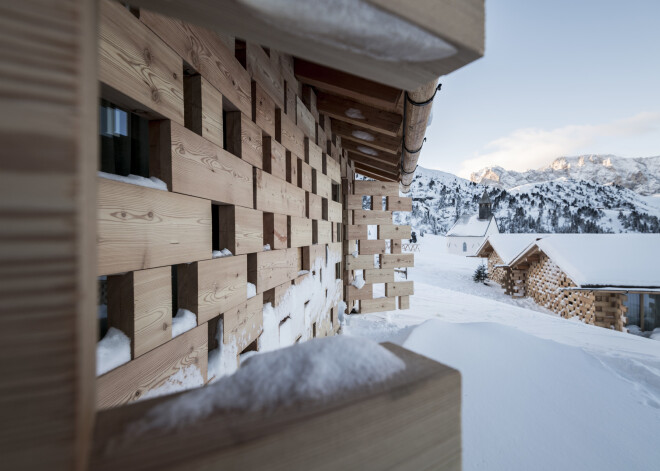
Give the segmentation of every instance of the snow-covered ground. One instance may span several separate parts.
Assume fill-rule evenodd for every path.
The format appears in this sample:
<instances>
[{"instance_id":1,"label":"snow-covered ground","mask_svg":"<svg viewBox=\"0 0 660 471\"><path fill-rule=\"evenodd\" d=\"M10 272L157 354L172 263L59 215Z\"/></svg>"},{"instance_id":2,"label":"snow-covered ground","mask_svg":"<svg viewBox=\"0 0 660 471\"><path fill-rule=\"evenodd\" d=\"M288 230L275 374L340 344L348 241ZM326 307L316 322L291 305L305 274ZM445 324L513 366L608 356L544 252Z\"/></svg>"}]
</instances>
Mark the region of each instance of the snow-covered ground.
<instances>
[{"instance_id":1,"label":"snow-covered ground","mask_svg":"<svg viewBox=\"0 0 660 471\"><path fill-rule=\"evenodd\" d=\"M505 295L497 285L474 284L472 274L482 260L446 254L444 237L428 235L420 239L422 252L416 255L416 267L410 269L409 279L415 280L415 295L410 298L411 309L404 311L346 316L343 334L396 343L458 369L462 373L463 461L465 470L640 470L660 468L660 342L563 319L525 299L515 300Z\"/></svg>"}]
</instances>

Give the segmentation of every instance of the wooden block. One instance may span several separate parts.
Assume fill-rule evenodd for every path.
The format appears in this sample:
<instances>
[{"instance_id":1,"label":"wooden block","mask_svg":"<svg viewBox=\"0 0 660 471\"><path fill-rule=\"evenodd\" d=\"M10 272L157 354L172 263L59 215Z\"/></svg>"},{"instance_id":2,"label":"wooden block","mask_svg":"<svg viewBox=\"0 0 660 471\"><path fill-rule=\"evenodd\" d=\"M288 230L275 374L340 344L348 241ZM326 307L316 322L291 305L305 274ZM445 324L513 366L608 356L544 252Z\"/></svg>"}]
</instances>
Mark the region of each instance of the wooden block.
<instances>
[{"instance_id":1,"label":"wooden block","mask_svg":"<svg viewBox=\"0 0 660 471\"><path fill-rule=\"evenodd\" d=\"M302 100L306 107L307 107L314 118L317 123L319 119L319 111L318 113L316 94L311 86L304 85L302 91Z\"/></svg>"},{"instance_id":2,"label":"wooden block","mask_svg":"<svg viewBox=\"0 0 660 471\"><path fill-rule=\"evenodd\" d=\"M155 121L150 123L150 170L152 175L166 182L170 191L208 199L220 203L233 204L253 208L253 169L250 164L232 155L228 152L202 137L178 124L168 121Z\"/></svg>"},{"instance_id":3,"label":"wooden block","mask_svg":"<svg viewBox=\"0 0 660 471\"><path fill-rule=\"evenodd\" d=\"M262 134L261 130L256 124L252 122L248 116L240 112L228 112L226 115L226 147L229 152L258 168L263 168L263 159Z\"/></svg>"},{"instance_id":4,"label":"wooden block","mask_svg":"<svg viewBox=\"0 0 660 471\"><path fill-rule=\"evenodd\" d=\"M245 301L247 297L247 258L244 254L239 256L225 257L186 264L177 265L177 281L178 303L179 307L187 309L197 314L198 326Z\"/></svg>"},{"instance_id":5,"label":"wooden block","mask_svg":"<svg viewBox=\"0 0 660 471\"><path fill-rule=\"evenodd\" d=\"M265 133L274 140L276 135L275 128L275 110L276 106L274 101L263 88L256 81L252 81L252 119L257 126Z\"/></svg>"},{"instance_id":6,"label":"wooden block","mask_svg":"<svg viewBox=\"0 0 660 471\"><path fill-rule=\"evenodd\" d=\"M327 154L323 154L323 173L327 175L330 179L336 183L341 183L341 173L340 166L339 162L335 160Z\"/></svg>"},{"instance_id":7,"label":"wooden block","mask_svg":"<svg viewBox=\"0 0 660 471\"><path fill-rule=\"evenodd\" d=\"M261 46L251 42L246 42L246 66L248 74L270 95L278 107L284 108L284 82L282 77L278 70L274 67L269 58Z\"/></svg>"},{"instance_id":8,"label":"wooden block","mask_svg":"<svg viewBox=\"0 0 660 471\"><path fill-rule=\"evenodd\" d=\"M103 96L116 104L131 110L142 110L142 115L152 119L167 118L184 125L183 64L181 58L124 7L117 2L103 1L99 5L99 43L98 47L99 79L103 86Z\"/></svg>"},{"instance_id":9,"label":"wooden block","mask_svg":"<svg viewBox=\"0 0 660 471\"><path fill-rule=\"evenodd\" d=\"M171 325L172 319L172 291L171 266L151 269L134 271L122 275L108 276L107 281L107 289L108 325L119 329L131 339L131 358L136 358L172 339Z\"/></svg>"},{"instance_id":10,"label":"wooden block","mask_svg":"<svg viewBox=\"0 0 660 471\"><path fill-rule=\"evenodd\" d=\"M228 249L235 255L245 254L255 252L259 252L263 250L264 240L263 213L257 210L230 205L222 205L217 207L219 227L219 245L220 249Z\"/></svg>"},{"instance_id":11,"label":"wooden block","mask_svg":"<svg viewBox=\"0 0 660 471\"><path fill-rule=\"evenodd\" d=\"M358 195L367 195L398 196L399 194L399 182L390 182L370 181L356 180L354 183L354 187L353 194Z\"/></svg>"},{"instance_id":12,"label":"wooden block","mask_svg":"<svg viewBox=\"0 0 660 471\"><path fill-rule=\"evenodd\" d=\"M369 225L382 225L380 224L388 225L392 224L392 216L391 212L387 211L375 210L353 210L353 216L355 224Z\"/></svg>"},{"instance_id":13,"label":"wooden block","mask_svg":"<svg viewBox=\"0 0 660 471\"><path fill-rule=\"evenodd\" d=\"M378 226L378 239L410 239L411 235L411 225L398 225L382 224Z\"/></svg>"},{"instance_id":14,"label":"wooden block","mask_svg":"<svg viewBox=\"0 0 660 471\"><path fill-rule=\"evenodd\" d=\"M414 295L414 281L399 281L397 282L392 282L386 283L385 289L385 293L386 297L405 296Z\"/></svg>"},{"instance_id":15,"label":"wooden block","mask_svg":"<svg viewBox=\"0 0 660 471\"><path fill-rule=\"evenodd\" d=\"M391 240L390 249L390 253L395 254L401 254L402 252L401 240L399 239L393 239Z\"/></svg>"},{"instance_id":16,"label":"wooden block","mask_svg":"<svg viewBox=\"0 0 660 471\"><path fill-rule=\"evenodd\" d=\"M97 252L98 256L97 275L104 275L151 268L207 258L211 256L211 205L209 201L159 190L114 181L97 177L98 192L97 211L98 217Z\"/></svg>"},{"instance_id":17,"label":"wooden block","mask_svg":"<svg viewBox=\"0 0 660 471\"><path fill-rule=\"evenodd\" d=\"M324 265L325 264L326 258L326 244L320 245L314 245L303 247L302 252L302 269L311 271L316 261L320 259Z\"/></svg>"},{"instance_id":18,"label":"wooden block","mask_svg":"<svg viewBox=\"0 0 660 471\"><path fill-rule=\"evenodd\" d=\"M386 298L368 299L360 300L360 312L361 314L373 312L380 312L396 310L396 298Z\"/></svg>"},{"instance_id":19,"label":"wooden block","mask_svg":"<svg viewBox=\"0 0 660 471\"><path fill-rule=\"evenodd\" d=\"M300 160L296 155L289 151L285 149L286 161L286 181L294 185L298 186L298 161Z\"/></svg>"},{"instance_id":20,"label":"wooden block","mask_svg":"<svg viewBox=\"0 0 660 471\"><path fill-rule=\"evenodd\" d=\"M327 244L332 243L332 223L328 221L318 220L313 220L313 244Z\"/></svg>"},{"instance_id":21,"label":"wooden block","mask_svg":"<svg viewBox=\"0 0 660 471\"><path fill-rule=\"evenodd\" d=\"M305 155L304 140L304 133L296 126L295 122L280 110L276 109L276 139L286 148L293 153L299 156Z\"/></svg>"},{"instance_id":22,"label":"wooden block","mask_svg":"<svg viewBox=\"0 0 660 471\"><path fill-rule=\"evenodd\" d=\"M412 212L412 197L387 196L387 207L386 205L388 211L403 211Z\"/></svg>"},{"instance_id":23,"label":"wooden block","mask_svg":"<svg viewBox=\"0 0 660 471\"><path fill-rule=\"evenodd\" d=\"M224 147L223 128L223 117L222 94L205 79L200 75L193 75L191 76L184 76L184 117L185 127L207 139L216 145L222 148Z\"/></svg>"},{"instance_id":24,"label":"wooden block","mask_svg":"<svg viewBox=\"0 0 660 471\"><path fill-rule=\"evenodd\" d=\"M301 99L297 96L296 113L297 119L296 121L298 126L303 132L307 137L313 140L315 139L315 119L311 112L307 108Z\"/></svg>"},{"instance_id":25,"label":"wooden block","mask_svg":"<svg viewBox=\"0 0 660 471\"><path fill-rule=\"evenodd\" d=\"M399 309L401 310L405 310L410 308L410 303L409 296L400 296L399 299Z\"/></svg>"},{"instance_id":26,"label":"wooden block","mask_svg":"<svg viewBox=\"0 0 660 471\"><path fill-rule=\"evenodd\" d=\"M260 293L292 280L298 276L299 266L302 262L297 247L292 249L274 250L257 253L248 255L248 281L256 285L257 293Z\"/></svg>"},{"instance_id":27,"label":"wooden block","mask_svg":"<svg viewBox=\"0 0 660 471\"><path fill-rule=\"evenodd\" d=\"M181 369L194 365L200 370L202 377L206 381L207 371L208 326L204 324L184 333L155 349L97 378L96 383L97 408L104 409L117 406L138 400L151 389L161 386L168 378L176 373Z\"/></svg>"},{"instance_id":28,"label":"wooden block","mask_svg":"<svg viewBox=\"0 0 660 471\"><path fill-rule=\"evenodd\" d=\"M316 144L323 149L327 149L327 142L328 142L326 133L318 123L316 123Z\"/></svg>"},{"instance_id":29,"label":"wooden block","mask_svg":"<svg viewBox=\"0 0 660 471\"><path fill-rule=\"evenodd\" d=\"M326 199L323 199L323 218L332 222L342 222L342 207L341 203Z\"/></svg>"},{"instance_id":30,"label":"wooden block","mask_svg":"<svg viewBox=\"0 0 660 471\"><path fill-rule=\"evenodd\" d=\"M313 169L312 176L312 192L322 197L331 200L332 198L332 182L327 176L322 174L320 170Z\"/></svg>"},{"instance_id":31,"label":"wooden block","mask_svg":"<svg viewBox=\"0 0 660 471\"><path fill-rule=\"evenodd\" d=\"M382 211L386 210L385 197L375 195L371 197L371 201L370 208L372 210L377 210Z\"/></svg>"},{"instance_id":32,"label":"wooden block","mask_svg":"<svg viewBox=\"0 0 660 471\"><path fill-rule=\"evenodd\" d=\"M382 254L386 253L386 245L385 240L358 240L359 252L360 255L369 255Z\"/></svg>"},{"instance_id":33,"label":"wooden block","mask_svg":"<svg viewBox=\"0 0 660 471\"><path fill-rule=\"evenodd\" d=\"M365 284L361 289L357 289L357 288L351 285L347 285L346 288L347 291L346 294L347 297L353 300L364 300L364 299L368 300L373 298L373 284Z\"/></svg>"},{"instance_id":34,"label":"wooden block","mask_svg":"<svg viewBox=\"0 0 660 471\"><path fill-rule=\"evenodd\" d=\"M182 58L213 85L227 100L227 105L232 105L224 109L239 110L248 116L251 112L251 84L250 75L236 59L234 48L228 48L219 35L202 27L194 26L190 23L164 16L145 9L140 9L140 20L145 24L175 51ZM176 71L180 75L181 69L181 63ZM142 47L135 50L142 52ZM124 9L128 15L128 10Z\"/></svg>"},{"instance_id":35,"label":"wooden block","mask_svg":"<svg viewBox=\"0 0 660 471\"><path fill-rule=\"evenodd\" d=\"M223 344L236 344L238 352L242 352L249 345L256 340L263 330L263 294L260 293L238 306L224 313L223 318Z\"/></svg>"},{"instance_id":36,"label":"wooden block","mask_svg":"<svg viewBox=\"0 0 660 471\"><path fill-rule=\"evenodd\" d=\"M376 268L374 259L374 255L358 255L358 257L354 257L353 255L346 255L345 258L346 265L346 269L350 270L363 269L372 269Z\"/></svg>"},{"instance_id":37,"label":"wooden block","mask_svg":"<svg viewBox=\"0 0 660 471\"><path fill-rule=\"evenodd\" d=\"M363 273L364 279L366 283L383 283L394 282L394 273L393 269L365 269Z\"/></svg>"},{"instance_id":38,"label":"wooden block","mask_svg":"<svg viewBox=\"0 0 660 471\"><path fill-rule=\"evenodd\" d=\"M270 213L263 213L264 239L264 244L269 244L272 250L287 248L288 244L287 234L288 230L288 224L286 215Z\"/></svg>"},{"instance_id":39,"label":"wooden block","mask_svg":"<svg viewBox=\"0 0 660 471\"><path fill-rule=\"evenodd\" d=\"M287 233L288 239L288 247L300 247L312 245L312 219L288 216L288 229Z\"/></svg>"},{"instance_id":40,"label":"wooden block","mask_svg":"<svg viewBox=\"0 0 660 471\"><path fill-rule=\"evenodd\" d=\"M301 159L297 159L298 169L297 176L298 174L298 187L308 192L312 191L312 168L306 163Z\"/></svg>"},{"instance_id":41,"label":"wooden block","mask_svg":"<svg viewBox=\"0 0 660 471\"><path fill-rule=\"evenodd\" d=\"M286 282L282 284L264 292L263 295L263 304L270 303L274 307L278 306L282 300L284 296L291 287L291 282Z\"/></svg>"},{"instance_id":42,"label":"wooden block","mask_svg":"<svg viewBox=\"0 0 660 471\"><path fill-rule=\"evenodd\" d=\"M310 192L306 192L306 212L307 218L312 219L322 219L323 213L323 198Z\"/></svg>"},{"instance_id":43,"label":"wooden block","mask_svg":"<svg viewBox=\"0 0 660 471\"><path fill-rule=\"evenodd\" d=\"M323 156L322 149L317 145L309 138L305 138L305 161L313 168L322 173L324 168L323 163Z\"/></svg>"},{"instance_id":44,"label":"wooden block","mask_svg":"<svg viewBox=\"0 0 660 471\"><path fill-rule=\"evenodd\" d=\"M391 268L410 267L414 267L414 254L410 253L408 254L386 254L380 255L381 263L381 268Z\"/></svg>"},{"instance_id":45,"label":"wooden block","mask_svg":"<svg viewBox=\"0 0 660 471\"><path fill-rule=\"evenodd\" d=\"M270 174L283 180L287 180L287 172L286 149L272 137L268 136L263 136L263 169Z\"/></svg>"},{"instance_id":46,"label":"wooden block","mask_svg":"<svg viewBox=\"0 0 660 471\"><path fill-rule=\"evenodd\" d=\"M367 225L345 225L345 237L347 240L368 239L368 229Z\"/></svg>"},{"instance_id":47,"label":"wooden block","mask_svg":"<svg viewBox=\"0 0 660 471\"><path fill-rule=\"evenodd\" d=\"M357 209L358 210L363 209L363 196L361 195L353 195L350 194L346 195L346 201L347 201L346 205L344 209L349 210Z\"/></svg>"},{"instance_id":48,"label":"wooden block","mask_svg":"<svg viewBox=\"0 0 660 471\"><path fill-rule=\"evenodd\" d=\"M305 217L306 207L304 190L262 171L259 169L255 169L255 204L256 208L262 211L301 217Z\"/></svg>"},{"instance_id":49,"label":"wooden block","mask_svg":"<svg viewBox=\"0 0 660 471\"><path fill-rule=\"evenodd\" d=\"M297 119L297 109L297 100L296 85L297 81L295 82L287 80L285 84L285 105L284 110L286 115L290 117L293 120Z\"/></svg>"}]
</instances>

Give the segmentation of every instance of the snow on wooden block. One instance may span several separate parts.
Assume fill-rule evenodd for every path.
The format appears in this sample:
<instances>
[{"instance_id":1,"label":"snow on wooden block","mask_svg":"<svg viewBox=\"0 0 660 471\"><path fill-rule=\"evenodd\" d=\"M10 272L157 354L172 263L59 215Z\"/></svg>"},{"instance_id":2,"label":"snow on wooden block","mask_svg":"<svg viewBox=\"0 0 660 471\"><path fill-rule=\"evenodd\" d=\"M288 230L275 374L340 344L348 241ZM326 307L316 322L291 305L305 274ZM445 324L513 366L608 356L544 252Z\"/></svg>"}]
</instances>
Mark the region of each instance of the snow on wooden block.
<instances>
[{"instance_id":1,"label":"snow on wooden block","mask_svg":"<svg viewBox=\"0 0 660 471\"><path fill-rule=\"evenodd\" d=\"M253 208L253 166L234 156L219 146L178 124L168 121L153 121L149 123L150 141L150 170L154 176L166 182L170 191L205 198L221 203L233 204Z\"/></svg>"},{"instance_id":2,"label":"snow on wooden block","mask_svg":"<svg viewBox=\"0 0 660 471\"><path fill-rule=\"evenodd\" d=\"M288 215L287 234L288 247L300 247L312 245L313 236L312 223L311 219L289 216Z\"/></svg>"},{"instance_id":3,"label":"snow on wooden block","mask_svg":"<svg viewBox=\"0 0 660 471\"><path fill-rule=\"evenodd\" d=\"M247 257L243 255L225 257L185 264L177 265L177 281L178 307L186 309L197 314L198 326L211 319L245 301L247 297Z\"/></svg>"},{"instance_id":4,"label":"snow on wooden block","mask_svg":"<svg viewBox=\"0 0 660 471\"><path fill-rule=\"evenodd\" d=\"M298 156L305 156L305 151L304 140L305 136L302 130L296 126L295 121L285 114L280 109L276 109L276 138L285 148Z\"/></svg>"},{"instance_id":5,"label":"snow on wooden block","mask_svg":"<svg viewBox=\"0 0 660 471\"><path fill-rule=\"evenodd\" d=\"M306 192L306 214L309 219L323 219L323 198L310 192Z\"/></svg>"},{"instance_id":6,"label":"snow on wooden block","mask_svg":"<svg viewBox=\"0 0 660 471\"><path fill-rule=\"evenodd\" d=\"M386 283L385 288L385 293L386 297L405 296L409 296L414 294L414 281L400 281L398 282L392 282Z\"/></svg>"},{"instance_id":7,"label":"snow on wooden block","mask_svg":"<svg viewBox=\"0 0 660 471\"><path fill-rule=\"evenodd\" d=\"M263 294L260 293L223 314L223 343L226 345L231 344L236 345L238 353L242 351L256 339L261 333L263 329Z\"/></svg>"},{"instance_id":8,"label":"snow on wooden block","mask_svg":"<svg viewBox=\"0 0 660 471\"><path fill-rule=\"evenodd\" d=\"M305 138L305 161L314 169L320 172L323 172L323 153L322 148L314 143L312 139L308 138Z\"/></svg>"},{"instance_id":9,"label":"snow on wooden block","mask_svg":"<svg viewBox=\"0 0 660 471\"><path fill-rule=\"evenodd\" d=\"M297 158L297 186L308 192L312 191L312 167L310 166L301 159Z\"/></svg>"},{"instance_id":10,"label":"snow on wooden block","mask_svg":"<svg viewBox=\"0 0 660 471\"><path fill-rule=\"evenodd\" d=\"M341 203L333 201L329 199L323 199L323 212L323 219L333 222L342 222L343 212Z\"/></svg>"},{"instance_id":11,"label":"snow on wooden block","mask_svg":"<svg viewBox=\"0 0 660 471\"><path fill-rule=\"evenodd\" d=\"M328 176L322 174L320 170L313 169L312 178L312 192L318 195L323 198L332 199L332 182Z\"/></svg>"},{"instance_id":12,"label":"snow on wooden block","mask_svg":"<svg viewBox=\"0 0 660 471\"><path fill-rule=\"evenodd\" d=\"M353 216L354 224L371 225L392 225L392 213L388 211L376 210L353 210Z\"/></svg>"},{"instance_id":13,"label":"snow on wooden block","mask_svg":"<svg viewBox=\"0 0 660 471\"><path fill-rule=\"evenodd\" d=\"M412 197L387 196L386 201L386 206L388 211L401 211L412 212Z\"/></svg>"},{"instance_id":14,"label":"snow on wooden block","mask_svg":"<svg viewBox=\"0 0 660 471\"><path fill-rule=\"evenodd\" d=\"M368 229L367 225L346 225L345 234L345 239L350 240L368 239Z\"/></svg>"},{"instance_id":15,"label":"snow on wooden block","mask_svg":"<svg viewBox=\"0 0 660 471\"><path fill-rule=\"evenodd\" d=\"M301 189L295 186L269 174L259 169L255 169L255 201L256 209L266 212L282 214L293 216L304 217L306 209L305 198L305 192Z\"/></svg>"},{"instance_id":16,"label":"snow on wooden block","mask_svg":"<svg viewBox=\"0 0 660 471\"><path fill-rule=\"evenodd\" d=\"M353 182L353 194L367 196L373 195L394 196L398 197L399 193L399 186L398 182L383 182L375 181L357 180Z\"/></svg>"},{"instance_id":17,"label":"snow on wooden block","mask_svg":"<svg viewBox=\"0 0 660 471\"><path fill-rule=\"evenodd\" d=\"M349 194L347 195L346 196L346 205L344 209L348 210L359 209L357 210L363 209L363 196L361 195L353 195Z\"/></svg>"},{"instance_id":18,"label":"snow on wooden block","mask_svg":"<svg viewBox=\"0 0 660 471\"><path fill-rule=\"evenodd\" d=\"M150 390L162 385L168 378L183 368L194 366L198 369L202 376L206 381L207 366L208 326L203 324L175 338L131 361L97 378L96 389L96 404L98 408L104 409L117 406L138 400Z\"/></svg>"},{"instance_id":19,"label":"snow on wooden block","mask_svg":"<svg viewBox=\"0 0 660 471\"><path fill-rule=\"evenodd\" d=\"M252 81L251 91L252 89L252 119L257 126L268 135L264 137L264 141L267 136L275 140L276 131L275 130L275 112L276 106L274 101L264 89L256 81Z\"/></svg>"},{"instance_id":20,"label":"snow on wooden block","mask_svg":"<svg viewBox=\"0 0 660 471\"><path fill-rule=\"evenodd\" d=\"M219 234L219 244L220 248L228 249L233 255L238 255L262 251L264 243L263 213L257 210L230 205L222 205L215 208L218 214Z\"/></svg>"},{"instance_id":21,"label":"snow on wooden block","mask_svg":"<svg viewBox=\"0 0 660 471\"><path fill-rule=\"evenodd\" d=\"M359 301L360 309L360 313L380 312L387 311L396 310L396 298L386 298L368 299L364 299Z\"/></svg>"},{"instance_id":22,"label":"snow on wooden block","mask_svg":"<svg viewBox=\"0 0 660 471\"><path fill-rule=\"evenodd\" d=\"M263 169L272 175L283 180L287 180L287 171L286 150L280 143L276 141L274 137L268 136L263 136Z\"/></svg>"},{"instance_id":23,"label":"snow on wooden block","mask_svg":"<svg viewBox=\"0 0 660 471\"><path fill-rule=\"evenodd\" d=\"M271 303L273 307L277 307L279 305L287 291L291 288L291 282L289 281L268 290L264 291L263 296L263 304Z\"/></svg>"},{"instance_id":24,"label":"snow on wooden block","mask_svg":"<svg viewBox=\"0 0 660 471\"><path fill-rule=\"evenodd\" d=\"M401 310L405 310L410 308L410 301L409 296L400 296L399 299L399 309Z\"/></svg>"},{"instance_id":25,"label":"snow on wooden block","mask_svg":"<svg viewBox=\"0 0 660 471\"><path fill-rule=\"evenodd\" d=\"M200 75L193 75L191 76L184 76L184 119L186 128L189 129L207 139L219 147L224 147L223 128L223 122L222 95L213 85Z\"/></svg>"},{"instance_id":26,"label":"snow on wooden block","mask_svg":"<svg viewBox=\"0 0 660 471\"><path fill-rule=\"evenodd\" d=\"M410 239L411 235L411 225L399 225L383 224L378 226L378 239Z\"/></svg>"},{"instance_id":27,"label":"snow on wooden block","mask_svg":"<svg viewBox=\"0 0 660 471\"><path fill-rule=\"evenodd\" d=\"M386 244L385 240L363 240L358 240L359 254L361 255L365 255L386 254Z\"/></svg>"},{"instance_id":28,"label":"snow on wooden block","mask_svg":"<svg viewBox=\"0 0 660 471\"><path fill-rule=\"evenodd\" d=\"M332 243L332 223L328 221L318 220L312 220L313 238L313 244L327 244Z\"/></svg>"},{"instance_id":29,"label":"snow on wooden block","mask_svg":"<svg viewBox=\"0 0 660 471\"><path fill-rule=\"evenodd\" d=\"M315 261L320 259L325 265L326 255L326 247L325 243L320 245L313 245L307 246L302 248L302 255L303 259L302 268L304 270L312 270Z\"/></svg>"},{"instance_id":30,"label":"snow on wooden block","mask_svg":"<svg viewBox=\"0 0 660 471\"><path fill-rule=\"evenodd\" d=\"M336 183L341 183L341 175L340 166L339 162L334 159L329 154L323 154L323 173L327 175L330 179Z\"/></svg>"},{"instance_id":31,"label":"snow on wooden block","mask_svg":"<svg viewBox=\"0 0 660 471\"><path fill-rule=\"evenodd\" d=\"M288 231L288 216L281 214L267 213L263 213L264 244L269 245L272 250L279 249L284 249L288 247L288 239L287 235Z\"/></svg>"},{"instance_id":32,"label":"snow on wooden block","mask_svg":"<svg viewBox=\"0 0 660 471\"><path fill-rule=\"evenodd\" d=\"M381 268L391 268L410 267L414 267L414 254L384 254L380 256Z\"/></svg>"},{"instance_id":33,"label":"snow on wooden block","mask_svg":"<svg viewBox=\"0 0 660 471\"><path fill-rule=\"evenodd\" d=\"M365 269L371 269L375 268L374 255L359 255L356 257L352 255L346 255L345 258L346 265L346 269L350 270Z\"/></svg>"},{"instance_id":34,"label":"snow on wooden block","mask_svg":"<svg viewBox=\"0 0 660 471\"><path fill-rule=\"evenodd\" d=\"M346 297L353 300L369 300L373 298L373 284L365 284L359 290L357 287L350 285L346 285Z\"/></svg>"},{"instance_id":35,"label":"snow on wooden block","mask_svg":"<svg viewBox=\"0 0 660 471\"><path fill-rule=\"evenodd\" d=\"M155 34L119 3L107 1L99 3L99 79L102 85L104 97L125 108L142 110L144 115L151 119L167 118L184 125L184 100L182 70L182 59Z\"/></svg>"},{"instance_id":36,"label":"snow on wooden block","mask_svg":"<svg viewBox=\"0 0 660 471\"><path fill-rule=\"evenodd\" d=\"M249 74L235 57L234 47L229 48L215 32L144 9L140 11L140 20L144 23L174 50L182 58L213 85L232 105L234 109L238 109L248 116L251 112L251 83ZM176 71L177 75L181 75L181 64Z\"/></svg>"},{"instance_id":37,"label":"snow on wooden block","mask_svg":"<svg viewBox=\"0 0 660 471\"><path fill-rule=\"evenodd\" d=\"M97 209L97 250L98 256L97 275L104 275L144 269L208 258L212 252L211 237L211 203L205 200L102 178L98 178L97 183L98 192Z\"/></svg>"},{"instance_id":38,"label":"snow on wooden block","mask_svg":"<svg viewBox=\"0 0 660 471\"><path fill-rule=\"evenodd\" d=\"M263 168L262 131L248 116L238 111L226 113L225 117L226 139L226 150L257 168Z\"/></svg>"},{"instance_id":39,"label":"snow on wooden block","mask_svg":"<svg viewBox=\"0 0 660 471\"><path fill-rule=\"evenodd\" d=\"M394 282L394 270L390 268L391 269L375 269L365 269L363 273L364 279L366 283L383 283Z\"/></svg>"},{"instance_id":40,"label":"snow on wooden block","mask_svg":"<svg viewBox=\"0 0 660 471\"><path fill-rule=\"evenodd\" d=\"M107 303L108 325L120 330L131 339L131 358L136 358L172 339L172 270L170 266L151 269L134 271L122 275L108 276L107 281Z\"/></svg>"},{"instance_id":41,"label":"snow on wooden block","mask_svg":"<svg viewBox=\"0 0 660 471\"><path fill-rule=\"evenodd\" d=\"M267 251L248 255L248 281L256 285L257 293L261 293L274 287L292 280L297 276L302 264L302 259L297 248L277 250Z\"/></svg>"}]
</instances>

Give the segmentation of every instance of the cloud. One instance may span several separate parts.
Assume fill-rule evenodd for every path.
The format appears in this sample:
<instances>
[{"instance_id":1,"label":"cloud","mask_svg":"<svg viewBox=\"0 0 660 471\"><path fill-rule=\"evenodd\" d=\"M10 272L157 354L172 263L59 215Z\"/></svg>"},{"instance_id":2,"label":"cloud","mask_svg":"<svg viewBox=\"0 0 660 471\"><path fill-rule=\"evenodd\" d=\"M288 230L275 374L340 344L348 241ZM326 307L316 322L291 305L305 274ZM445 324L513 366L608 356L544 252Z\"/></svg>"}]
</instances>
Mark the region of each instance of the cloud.
<instances>
[{"instance_id":1,"label":"cloud","mask_svg":"<svg viewBox=\"0 0 660 471\"><path fill-rule=\"evenodd\" d=\"M601 125L573 125L550 130L530 128L516 130L507 136L492 141L484 147L484 151L464 160L462 164L460 174L465 176L484 167L493 166L500 166L510 170L522 171L546 165L557 157L589 152L586 148L602 147L603 143L611 138L622 138L639 136L658 132L660 128L660 113L644 112L628 118Z\"/></svg>"}]
</instances>

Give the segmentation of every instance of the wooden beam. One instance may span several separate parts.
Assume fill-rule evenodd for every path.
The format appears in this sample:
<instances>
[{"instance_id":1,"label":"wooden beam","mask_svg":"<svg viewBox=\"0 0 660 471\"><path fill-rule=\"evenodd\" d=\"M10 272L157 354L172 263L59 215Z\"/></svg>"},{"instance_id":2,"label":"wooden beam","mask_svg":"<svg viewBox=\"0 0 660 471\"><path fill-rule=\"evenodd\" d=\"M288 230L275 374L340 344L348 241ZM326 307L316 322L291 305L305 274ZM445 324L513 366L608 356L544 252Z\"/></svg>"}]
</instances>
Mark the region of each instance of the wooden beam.
<instances>
[{"instance_id":1,"label":"wooden beam","mask_svg":"<svg viewBox=\"0 0 660 471\"><path fill-rule=\"evenodd\" d=\"M385 152L376 149L366 144L363 144L348 140L343 142L343 148L350 153L357 154L372 159L372 160L384 162L398 167L401 159L400 155Z\"/></svg>"},{"instance_id":2,"label":"wooden beam","mask_svg":"<svg viewBox=\"0 0 660 471\"><path fill-rule=\"evenodd\" d=\"M362 169L376 173L391 176L389 177L395 180L398 180L398 168L394 166L385 164L381 162L374 161L367 157L361 155L353 154L349 154L351 160Z\"/></svg>"},{"instance_id":3,"label":"wooden beam","mask_svg":"<svg viewBox=\"0 0 660 471\"><path fill-rule=\"evenodd\" d=\"M398 182L398 177L393 176L389 174L384 173L380 173L380 172L367 167L363 167L359 164L356 164L356 172L360 173L360 174L373 179L381 181L394 182Z\"/></svg>"},{"instance_id":4,"label":"wooden beam","mask_svg":"<svg viewBox=\"0 0 660 471\"><path fill-rule=\"evenodd\" d=\"M372 107L347 98L320 92L317 95L317 104L319 111L327 114L332 118L354 124L395 137L401 134L402 115Z\"/></svg>"},{"instance_id":5,"label":"wooden beam","mask_svg":"<svg viewBox=\"0 0 660 471\"><path fill-rule=\"evenodd\" d=\"M361 144L365 144L376 149L396 155L400 156L401 144L401 137L394 137L360 126L335 119L333 123L333 132L342 137L344 148L347 140Z\"/></svg>"}]
</instances>

